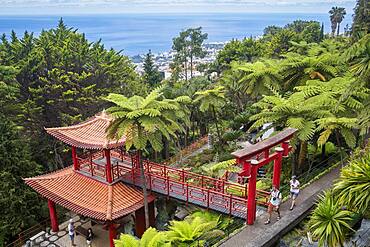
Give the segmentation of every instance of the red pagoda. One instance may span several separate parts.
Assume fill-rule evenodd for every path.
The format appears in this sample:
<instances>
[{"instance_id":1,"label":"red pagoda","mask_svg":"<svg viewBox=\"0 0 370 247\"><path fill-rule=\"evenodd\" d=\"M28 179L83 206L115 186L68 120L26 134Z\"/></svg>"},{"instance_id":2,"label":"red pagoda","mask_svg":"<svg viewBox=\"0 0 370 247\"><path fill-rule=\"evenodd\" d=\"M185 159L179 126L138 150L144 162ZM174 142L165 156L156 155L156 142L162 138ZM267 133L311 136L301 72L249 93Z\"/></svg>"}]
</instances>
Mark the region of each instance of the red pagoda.
<instances>
[{"instance_id":1,"label":"red pagoda","mask_svg":"<svg viewBox=\"0 0 370 247\"><path fill-rule=\"evenodd\" d=\"M110 246L114 246L113 240L116 236L116 221L130 214L135 213L135 229L139 238L145 230L145 221L143 197L143 193L139 188L123 183L119 178L125 170L120 168L128 167L127 171L133 167L132 159L123 152L123 146L125 143L125 137L118 141L108 140L106 136L106 130L112 120L110 116L103 112L93 117L82 123L68 127L50 128L46 128L46 132L72 147L72 154L73 166L69 167L36 177L24 179L27 184L48 200L48 204L51 222L51 227L54 232L59 231L55 203L78 214L104 223L109 230L109 234ZM154 195L148 195L150 223L154 225ZM118 168L120 175L117 174Z\"/></svg>"},{"instance_id":2,"label":"red pagoda","mask_svg":"<svg viewBox=\"0 0 370 247\"><path fill-rule=\"evenodd\" d=\"M135 228L137 236L141 237L145 230L145 220L143 194L139 188L143 186L143 179L140 174L139 163L139 158L137 154L130 156L124 152L125 137L115 142L106 138L106 130L112 120L112 118L104 112L74 126L54 128L45 128L48 133L72 147L72 154L73 166L47 174L32 178L25 179L26 183L48 200L52 230L58 232L58 225L55 207L55 203L76 213L104 223L109 230L110 246L114 246L113 240L116 235L115 227L122 217L135 213ZM226 214L245 219L249 225L254 225L257 205L265 207L270 193L256 188L257 172L259 168L273 162L273 185L279 189L283 157L287 157L292 148L289 144L289 140L295 135L296 129L287 128L273 136L258 143L232 153L242 170L238 175L239 184L229 180L227 174L221 178L214 178L143 159L144 177L150 191L185 202L186 204L190 203ZM150 225L154 226L154 195L149 193L148 200Z\"/></svg>"}]
</instances>

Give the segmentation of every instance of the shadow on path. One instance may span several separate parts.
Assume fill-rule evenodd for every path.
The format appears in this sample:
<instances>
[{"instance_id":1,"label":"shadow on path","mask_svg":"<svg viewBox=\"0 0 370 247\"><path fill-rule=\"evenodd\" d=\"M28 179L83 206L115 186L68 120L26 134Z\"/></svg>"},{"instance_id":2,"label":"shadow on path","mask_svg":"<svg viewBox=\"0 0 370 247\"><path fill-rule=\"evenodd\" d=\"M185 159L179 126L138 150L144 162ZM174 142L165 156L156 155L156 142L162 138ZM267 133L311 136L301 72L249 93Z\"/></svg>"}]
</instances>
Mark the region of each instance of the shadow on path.
<instances>
[{"instance_id":1,"label":"shadow on path","mask_svg":"<svg viewBox=\"0 0 370 247\"><path fill-rule=\"evenodd\" d=\"M252 226L245 226L244 229L224 242L219 246L226 247L265 247L272 246L284 235L295 227L309 214L315 203L319 194L332 186L334 180L338 178L339 176L341 165L340 165L328 173L301 190L300 194L296 201L296 206L291 212L289 209L291 201L289 200L281 204L281 214L282 218L278 221L276 219L277 214L273 214L271 222L268 226L263 224L267 218L267 213L257 217L255 224Z\"/></svg>"}]
</instances>

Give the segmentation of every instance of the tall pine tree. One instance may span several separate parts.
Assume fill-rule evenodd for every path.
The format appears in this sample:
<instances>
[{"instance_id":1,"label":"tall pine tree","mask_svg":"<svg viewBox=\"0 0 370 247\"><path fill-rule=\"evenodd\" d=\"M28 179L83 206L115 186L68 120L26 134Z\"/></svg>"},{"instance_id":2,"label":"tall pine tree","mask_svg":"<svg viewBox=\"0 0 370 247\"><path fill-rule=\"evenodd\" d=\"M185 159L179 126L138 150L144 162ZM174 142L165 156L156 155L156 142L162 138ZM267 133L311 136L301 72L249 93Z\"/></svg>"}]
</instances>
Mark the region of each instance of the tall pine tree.
<instances>
[{"instance_id":1,"label":"tall pine tree","mask_svg":"<svg viewBox=\"0 0 370 247\"><path fill-rule=\"evenodd\" d=\"M79 33L74 29L67 27L61 19L57 28L42 31L38 37L33 37L32 33L25 32L23 37L18 37L14 31L8 40L4 35L0 40L0 64L7 65L0 68L0 95L6 85L2 81L6 83L8 90L10 83L14 83L19 92L14 102L19 102L22 106L17 108L23 112L17 112L5 113L9 117L15 118L10 115L17 115L17 125L22 125L25 129L24 133L30 137L32 154L37 162L50 170L66 165L70 156L66 147L45 133L44 127L63 126L82 121L107 107L107 103L102 100L102 96L106 96L110 92L122 93L127 96L135 94L145 94L146 86L141 83L139 76L135 73L133 65L129 58L112 49L106 50L101 42L89 42L83 33ZM12 72L12 77L9 75L5 78L4 74Z\"/></svg>"},{"instance_id":2,"label":"tall pine tree","mask_svg":"<svg viewBox=\"0 0 370 247\"><path fill-rule=\"evenodd\" d=\"M0 225L0 246L2 246L13 237L17 235L20 231L37 223L43 215L47 216L47 211L42 210L42 205L37 194L23 182L22 178L33 176L37 174L40 168L37 164L32 161L28 146L25 141L17 132L16 126L11 122L4 115L0 114L0 189L0 206L1 210Z\"/></svg>"},{"instance_id":3,"label":"tall pine tree","mask_svg":"<svg viewBox=\"0 0 370 247\"><path fill-rule=\"evenodd\" d=\"M153 53L152 55L151 50L149 50L149 51L146 55L144 62L144 75L143 75L145 83L146 83L152 88L156 87L161 81L163 78L157 67L158 66L155 66L153 58Z\"/></svg>"}]
</instances>

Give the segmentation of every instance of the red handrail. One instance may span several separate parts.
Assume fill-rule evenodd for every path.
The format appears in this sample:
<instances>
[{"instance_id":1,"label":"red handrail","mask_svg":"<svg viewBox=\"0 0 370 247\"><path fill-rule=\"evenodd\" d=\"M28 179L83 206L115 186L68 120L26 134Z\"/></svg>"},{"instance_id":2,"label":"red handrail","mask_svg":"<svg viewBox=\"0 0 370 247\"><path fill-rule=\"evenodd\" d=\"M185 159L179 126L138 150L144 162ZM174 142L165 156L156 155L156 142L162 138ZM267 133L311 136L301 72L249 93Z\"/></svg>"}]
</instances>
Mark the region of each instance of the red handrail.
<instances>
[{"instance_id":1,"label":"red handrail","mask_svg":"<svg viewBox=\"0 0 370 247\"><path fill-rule=\"evenodd\" d=\"M224 178L219 179L188 171L171 167L163 164L159 164L148 160L142 160L149 190L160 191L168 197L178 195L187 203L196 201L204 206L208 208L224 208L226 213L230 214L235 213L246 214L247 192L247 185L244 185L228 181ZM138 167L132 167L133 158L113 150L111 153L112 157L118 158L122 161L126 161L126 164L118 163L112 163L112 174L114 182L120 179L133 184L140 186L142 183ZM91 172L93 176L105 176L105 174L99 174L95 171L105 171L105 166L96 163L88 159L83 159L84 164L81 164L81 170ZM262 190L257 190L256 195L258 204L263 205L267 205L268 197L270 193ZM94 154L94 157L99 157Z\"/></svg>"}]
</instances>

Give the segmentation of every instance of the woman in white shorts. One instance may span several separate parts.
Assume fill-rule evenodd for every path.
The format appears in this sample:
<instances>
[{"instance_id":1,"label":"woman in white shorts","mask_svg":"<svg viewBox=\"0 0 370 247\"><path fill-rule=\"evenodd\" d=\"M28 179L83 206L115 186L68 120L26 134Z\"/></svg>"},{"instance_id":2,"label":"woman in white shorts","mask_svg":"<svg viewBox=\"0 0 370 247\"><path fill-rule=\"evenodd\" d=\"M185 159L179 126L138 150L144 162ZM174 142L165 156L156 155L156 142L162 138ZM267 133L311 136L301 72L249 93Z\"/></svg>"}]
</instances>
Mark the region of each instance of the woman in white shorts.
<instances>
[{"instance_id":1,"label":"woman in white shorts","mask_svg":"<svg viewBox=\"0 0 370 247\"><path fill-rule=\"evenodd\" d=\"M295 201L297 197L299 194L300 190L299 188L300 184L298 180L297 180L295 175L293 175L291 180L290 181L290 196L292 199L292 201L291 205L290 210L294 210L293 209L295 205Z\"/></svg>"}]
</instances>

